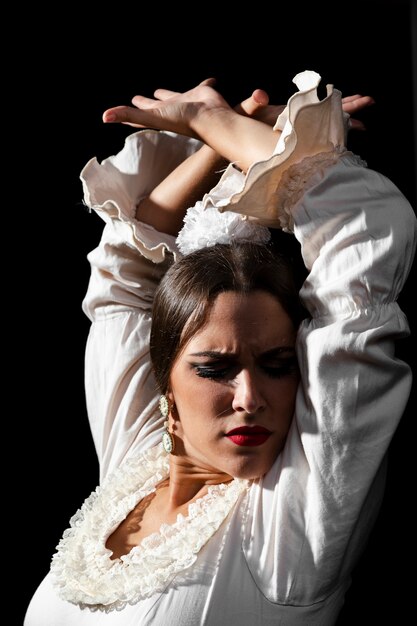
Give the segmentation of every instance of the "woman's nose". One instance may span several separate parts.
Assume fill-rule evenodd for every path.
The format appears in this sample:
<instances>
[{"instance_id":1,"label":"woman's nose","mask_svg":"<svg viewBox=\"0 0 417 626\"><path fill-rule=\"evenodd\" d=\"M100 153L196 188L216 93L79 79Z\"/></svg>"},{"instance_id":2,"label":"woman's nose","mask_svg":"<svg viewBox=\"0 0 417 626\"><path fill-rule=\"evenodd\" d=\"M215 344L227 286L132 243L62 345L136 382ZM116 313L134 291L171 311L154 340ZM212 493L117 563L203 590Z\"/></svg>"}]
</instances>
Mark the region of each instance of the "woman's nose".
<instances>
[{"instance_id":1,"label":"woman's nose","mask_svg":"<svg viewBox=\"0 0 417 626\"><path fill-rule=\"evenodd\" d=\"M234 411L242 411L253 414L265 407L265 402L259 386L256 381L255 376L247 370L242 370L236 379L236 384L232 407Z\"/></svg>"}]
</instances>

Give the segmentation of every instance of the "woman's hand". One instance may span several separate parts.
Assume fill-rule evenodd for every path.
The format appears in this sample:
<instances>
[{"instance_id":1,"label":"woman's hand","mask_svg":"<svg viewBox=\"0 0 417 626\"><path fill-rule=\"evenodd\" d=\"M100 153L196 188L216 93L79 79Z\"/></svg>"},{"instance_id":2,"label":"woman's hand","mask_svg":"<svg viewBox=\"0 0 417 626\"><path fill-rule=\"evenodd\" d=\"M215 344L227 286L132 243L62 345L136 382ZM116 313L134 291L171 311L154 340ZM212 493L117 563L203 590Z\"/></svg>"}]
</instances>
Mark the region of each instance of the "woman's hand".
<instances>
[{"instance_id":1,"label":"woman's hand","mask_svg":"<svg viewBox=\"0 0 417 626\"><path fill-rule=\"evenodd\" d=\"M232 109L224 99L213 87L214 79L207 79L194 88L184 93L179 93L161 89L155 91L155 100L136 95L131 102L138 108L128 107L117 107L106 111L103 115L103 121L128 123L140 128L154 128L193 137L200 139L228 161L236 163L244 172L253 162L268 158L272 153L277 141L277 132L272 131L270 126L245 115L241 115ZM242 109L251 112L262 106L252 98L242 104Z\"/></svg>"},{"instance_id":2,"label":"woman's hand","mask_svg":"<svg viewBox=\"0 0 417 626\"><path fill-rule=\"evenodd\" d=\"M155 100L141 96L135 96L132 101L136 108L125 106L114 107L105 111L103 117L103 122L118 122L138 128L150 127L144 123L146 109L150 115L155 115L155 120L165 124L167 116L178 114L184 96L188 99L197 99L207 97L207 105L214 107L230 107L215 89L200 89L204 87L213 87L216 81L211 78L205 80L195 88L184 94L164 89L159 89L154 92ZM280 107L268 107L269 101L269 96L264 90L256 89L251 96L237 105L234 110L240 114L263 121L263 117L271 120L271 127L276 122L272 118L275 109L283 110L284 106ZM271 110L263 115L262 111L267 108ZM160 107L163 101L165 108ZM189 112L193 113L190 106ZM139 114L137 109L141 110Z\"/></svg>"},{"instance_id":3,"label":"woman's hand","mask_svg":"<svg viewBox=\"0 0 417 626\"><path fill-rule=\"evenodd\" d=\"M154 93L154 99L138 95L131 99L134 107L120 106L106 110L103 115L103 122L119 122L140 128L153 128L175 132L179 134L200 138L194 127L194 121L206 113L213 111L231 110L228 104L218 92L212 87L216 80L211 78L205 80L194 88L186 92L181 93L163 89L157 89Z\"/></svg>"},{"instance_id":4,"label":"woman's hand","mask_svg":"<svg viewBox=\"0 0 417 626\"><path fill-rule=\"evenodd\" d=\"M252 93L251 98L237 106L235 110L243 114L249 115L273 127L278 117L283 111L286 105L270 105L268 96L265 91L259 89ZM371 96L363 96L358 94L342 98L342 107L344 112L349 114L350 116L375 103ZM349 125L349 130L365 130L365 125L361 121L351 117ZM250 112L245 110L243 104L256 100L261 104Z\"/></svg>"},{"instance_id":5,"label":"woman's hand","mask_svg":"<svg viewBox=\"0 0 417 626\"><path fill-rule=\"evenodd\" d=\"M356 113L365 108L375 103L374 99L369 96L363 96L359 94L349 96L342 99L342 103L343 111L351 116L351 115ZM361 121L354 118L350 117L349 124L349 130L366 130L365 125Z\"/></svg>"}]
</instances>

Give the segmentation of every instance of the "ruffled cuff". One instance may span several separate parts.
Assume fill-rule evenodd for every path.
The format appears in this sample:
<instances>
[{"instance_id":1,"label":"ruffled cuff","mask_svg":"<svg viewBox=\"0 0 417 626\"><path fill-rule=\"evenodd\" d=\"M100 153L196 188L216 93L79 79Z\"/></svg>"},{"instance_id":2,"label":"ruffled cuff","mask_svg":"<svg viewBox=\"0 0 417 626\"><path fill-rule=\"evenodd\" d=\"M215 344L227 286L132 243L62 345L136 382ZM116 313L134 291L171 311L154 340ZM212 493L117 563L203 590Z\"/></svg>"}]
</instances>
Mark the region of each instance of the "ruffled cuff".
<instances>
[{"instance_id":1,"label":"ruffled cuff","mask_svg":"<svg viewBox=\"0 0 417 626\"><path fill-rule=\"evenodd\" d=\"M89 161L82 171L80 176L83 186L85 204L91 209L96 211L105 221L114 223L120 236L124 238L128 244L137 248L142 255L156 263L164 261L166 250L177 256L178 252L174 237L159 232L151 226L138 221L135 217L138 204L146 196L172 171L183 161L196 151L202 144L197 140L167 132L148 130L143 130L128 136L122 149L116 156L111 156L100 163L94 158Z\"/></svg>"},{"instance_id":2,"label":"ruffled cuff","mask_svg":"<svg viewBox=\"0 0 417 626\"><path fill-rule=\"evenodd\" d=\"M310 179L319 171L323 171L335 164L346 151L345 141L348 116L343 113L341 101L341 93L331 85L327 85L327 97L320 102L317 95L317 87L320 81L320 77L316 72L306 71L297 75L293 81L299 89L289 100L286 108L277 119L274 129L282 131L273 154L269 159L254 163L245 175L237 170L233 165L229 165L219 182L203 199L204 207L216 206L220 211L231 211L242 214L266 226L293 232L293 224L291 211L308 187Z\"/></svg>"}]
</instances>

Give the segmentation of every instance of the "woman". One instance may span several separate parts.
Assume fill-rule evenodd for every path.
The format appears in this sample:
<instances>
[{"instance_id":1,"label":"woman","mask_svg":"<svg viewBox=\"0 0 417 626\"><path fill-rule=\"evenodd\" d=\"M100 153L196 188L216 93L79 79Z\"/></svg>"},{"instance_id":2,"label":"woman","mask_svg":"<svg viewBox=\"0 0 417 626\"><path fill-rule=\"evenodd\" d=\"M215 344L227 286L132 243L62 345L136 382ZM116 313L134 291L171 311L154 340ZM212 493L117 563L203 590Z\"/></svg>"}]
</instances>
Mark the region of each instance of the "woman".
<instances>
[{"instance_id":1,"label":"woman","mask_svg":"<svg viewBox=\"0 0 417 626\"><path fill-rule=\"evenodd\" d=\"M93 323L87 348L86 383L89 416L100 463L102 484L73 519L60 544L50 572L34 596L26 617L26 626L110 624L228 624L238 617L241 624L335 624L351 575L378 512L383 490L385 453L403 411L410 390L410 368L394 357L393 340L408 334L407 322L395 301L407 274L414 252L415 218L399 189L343 148L345 128L340 93L329 88L327 97L319 102L316 91L320 76L305 71L294 79L299 89L272 127L248 114L263 118L266 95L259 91L234 112L207 81L183 95L158 89L156 101L137 96L134 110L124 107L108 110L103 118L182 134L147 131L129 137L123 151L100 165L93 159L82 172L86 202L107 221L100 246L89 257L93 272L84 306ZM310 317L303 320L289 265L268 245L268 225L295 232L309 274L299 294ZM210 187L222 157L231 163L216 186L188 212L176 244L175 238L187 208Z\"/></svg>"}]
</instances>

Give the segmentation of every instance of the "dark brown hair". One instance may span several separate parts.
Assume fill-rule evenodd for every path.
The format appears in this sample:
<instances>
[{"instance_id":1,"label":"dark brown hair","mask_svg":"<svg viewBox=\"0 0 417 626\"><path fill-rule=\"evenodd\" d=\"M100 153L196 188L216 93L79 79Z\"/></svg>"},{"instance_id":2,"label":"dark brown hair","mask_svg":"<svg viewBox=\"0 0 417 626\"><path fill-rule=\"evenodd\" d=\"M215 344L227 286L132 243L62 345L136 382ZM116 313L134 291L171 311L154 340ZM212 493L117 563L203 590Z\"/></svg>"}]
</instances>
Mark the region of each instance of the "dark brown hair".
<instances>
[{"instance_id":1,"label":"dark brown hair","mask_svg":"<svg viewBox=\"0 0 417 626\"><path fill-rule=\"evenodd\" d=\"M276 297L297 328L303 316L303 310L300 303L291 265L287 259L275 252L272 245L268 246L249 243L240 243L231 245L221 244L199 250L184 257L172 265L162 280L156 292L153 308L153 318L150 343L150 352L157 383L162 393L167 393L169 385L169 377L176 358L193 335L203 327L206 322L215 299L219 293L230 291L245 293L262 290Z\"/></svg>"}]
</instances>

